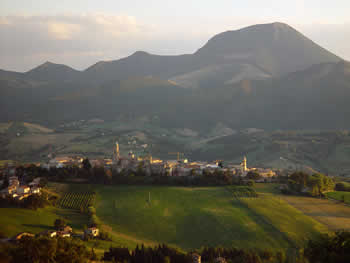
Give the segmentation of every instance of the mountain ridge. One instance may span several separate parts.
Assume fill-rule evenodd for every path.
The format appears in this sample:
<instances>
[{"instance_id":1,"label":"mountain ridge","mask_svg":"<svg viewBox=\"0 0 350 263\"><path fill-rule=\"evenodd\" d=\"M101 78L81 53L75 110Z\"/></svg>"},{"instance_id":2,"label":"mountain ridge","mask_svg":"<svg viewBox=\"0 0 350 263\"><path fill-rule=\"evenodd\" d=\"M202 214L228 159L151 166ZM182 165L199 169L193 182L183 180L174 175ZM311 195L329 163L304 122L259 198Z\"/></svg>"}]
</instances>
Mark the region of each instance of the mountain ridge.
<instances>
[{"instance_id":1,"label":"mountain ridge","mask_svg":"<svg viewBox=\"0 0 350 263\"><path fill-rule=\"evenodd\" d=\"M119 118L141 116L151 120L155 115L159 125L173 128L184 127L199 130L207 128L220 122L232 129L253 127L266 129L293 128L350 128L350 123L345 119L350 110L347 102L350 98L350 69L349 64L316 44L288 25L281 23L273 23L250 26L239 30L223 32L215 36L193 54L170 56L155 55L142 51L137 51L125 58L111 61L100 61L83 71L78 71L64 65L47 62L26 73L0 71L0 119L46 122L55 124L80 119L98 118L106 120L114 120Z\"/></svg>"},{"instance_id":2,"label":"mountain ridge","mask_svg":"<svg viewBox=\"0 0 350 263\"><path fill-rule=\"evenodd\" d=\"M234 74L255 78L254 73L251 77L252 72L256 72L256 77L260 78L264 73L274 77L290 73L317 64L328 62L337 62L342 59L321 47L287 24L279 22L272 23L254 25L235 30L231 30L217 34L208 40L206 44L192 54L174 55L158 55L139 50L128 56L120 59L107 61L99 61L83 70L79 71L65 65L46 62L24 73L24 78L42 81L62 81L101 84L110 81L133 77L144 77L150 75L165 79L185 79L187 87L196 87L199 82L212 81L212 72L204 73L213 68L222 68L225 73L225 78L222 83L230 82L231 79L235 79ZM250 74L243 73L247 64L255 68ZM196 74L187 75L191 72ZM199 75L194 72L201 72Z\"/></svg>"}]
</instances>

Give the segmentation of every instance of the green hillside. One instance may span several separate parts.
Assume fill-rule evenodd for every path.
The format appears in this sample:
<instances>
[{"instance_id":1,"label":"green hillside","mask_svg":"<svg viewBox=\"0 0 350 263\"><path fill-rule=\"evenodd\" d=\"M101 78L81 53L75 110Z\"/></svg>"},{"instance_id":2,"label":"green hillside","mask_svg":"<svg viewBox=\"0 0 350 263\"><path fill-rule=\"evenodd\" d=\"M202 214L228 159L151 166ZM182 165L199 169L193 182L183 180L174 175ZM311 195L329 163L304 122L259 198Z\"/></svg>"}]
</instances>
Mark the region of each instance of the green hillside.
<instances>
[{"instance_id":1,"label":"green hillside","mask_svg":"<svg viewBox=\"0 0 350 263\"><path fill-rule=\"evenodd\" d=\"M110 233L118 236L119 242L129 246L132 241L151 245L158 242L168 243L186 250L208 246L222 246L229 247L233 246L248 248L258 247L263 248L271 247L280 248L292 247L303 244L305 238L314 236L328 230L324 226L305 215L286 203L268 195L255 198L248 198L234 199L232 194L225 188L212 187L208 188L155 187L113 186L99 187L97 191L97 215L102 223L110 226Z\"/></svg>"},{"instance_id":2,"label":"green hillside","mask_svg":"<svg viewBox=\"0 0 350 263\"><path fill-rule=\"evenodd\" d=\"M67 222L75 231L79 230L82 231L84 225L87 225L88 221L88 216L73 210L63 209L52 207L47 207L47 208L35 210L19 208L0 208L0 215L1 232L6 236L11 237L19 233L24 231L29 232L36 234L49 229L53 229L54 221L58 218L64 218Z\"/></svg>"},{"instance_id":3,"label":"green hillside","mask_svg":"<svg viewBox=\"0 0 350 263\"><path fill-rule=\"evenodd\" d=\"M327 196L332 199L344 202L347 204L350 204L350 192L338 191L334 191L336 192L331 192L327 193Z\"/></svg>"}]
</instances>

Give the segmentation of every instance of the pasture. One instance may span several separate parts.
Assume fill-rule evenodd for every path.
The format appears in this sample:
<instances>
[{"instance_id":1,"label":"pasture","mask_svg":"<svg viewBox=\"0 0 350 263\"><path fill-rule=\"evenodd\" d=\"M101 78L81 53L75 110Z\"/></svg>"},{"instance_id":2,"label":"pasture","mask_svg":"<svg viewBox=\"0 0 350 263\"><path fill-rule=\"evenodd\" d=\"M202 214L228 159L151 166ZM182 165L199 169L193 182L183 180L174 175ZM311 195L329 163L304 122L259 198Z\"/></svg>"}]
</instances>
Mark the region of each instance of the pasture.
<instances>
[{"instance_id":1,"label":"pasture","mask_svg":"<svg viewBox=\"0 0 350 263\"><path fill-rule=\"evenodd\" d=\"M130 246L140 243L151 245L158 243L166 243L187 250L208 246L216 246L248 248L288 248L303 245L306 237L314 237L321 232L327 232L327 228L310 217L305 215L287 203L267 194L262 197L250 196L250 194L242 198L234 196L231 190L224 187L200 187L196 188L174 187L128 186L105 186L96 188L97 195L96 202L97 215L101 223L108 227L110 233L116 237L120 243Z\"/></svg>"},{"instance_id":2,"label":"pasture","mask_svg":"<svg viewBox=\"0 0 350 263\"><path fill-rule=\"evenodd\" d=\"M302 212L305 215L312 218L322 224L328 227L329 230L333 231L347 229L345 230L350 230L350 207L343 204L343 203L330 200L316 198L304 196L282 195L277 189L279 185L273 184L257 184L255 189L259 192L270 196L278 198L286 202L291 206ZM335 194L340 198L341 194ZM332 195L332 193L328 193L328 195Z\"/></svg>"},{"instance_id":3,"label":"pasture","mask_svg":"<svg viewBox=\"0 0 350 263\"><path fill-rule=\"evenodd\" d=\"M329 198L343 202L347 204L350 204L350 192L338 191L334 191L336 192L331 192L327 193L327 197L329 197Z\"/></svg>"},{"instance_id":4,"label":"pasture","mask_svg":"<svg viewBox=\"0 0 350 263\"><path fill-rule=\"evenodd\" d=\"M46 230L53 229L55 219L60 218L64 218L71 227L75 230L82 231L84 225L87 225L88 221L88 216L73 210L63 209L58 208L54 207L49 207L41 209L35 210L20 208L0 208L0 223L1 227L0 230L5 236L11 237L21 232L30 232L36 234Z\"/></svg>"}]
</instances>

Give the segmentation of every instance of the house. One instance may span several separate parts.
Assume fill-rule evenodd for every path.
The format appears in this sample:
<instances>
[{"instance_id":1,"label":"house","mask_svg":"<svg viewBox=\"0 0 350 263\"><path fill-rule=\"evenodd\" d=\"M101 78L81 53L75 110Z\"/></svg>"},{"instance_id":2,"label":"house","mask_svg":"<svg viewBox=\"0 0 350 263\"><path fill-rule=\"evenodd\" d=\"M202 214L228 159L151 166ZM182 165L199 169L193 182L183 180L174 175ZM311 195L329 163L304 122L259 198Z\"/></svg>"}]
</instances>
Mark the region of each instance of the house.
<instances>
[{"instance_id":1,"label":"house","mask_svg":"<svg viewBox=\"0 0 350 263\"><path fill-rule=\"evenodd\" d=\"M34 194L40 194L40 190L42 190L38 187L35 187L31 188L31 193Z\"/></svg>"},{"instance_id":2,"label":"house","mask_svg":"<svg viewBox=\"0 0 350 263\"><path fill-rule=\"evenodd\" d=\"M225 258L221 257L219 257L215 259L214 262L215 263L226 263L227 262Z\"/></svg>"},{"instance_id":3,"label":"house","mask_svg":"<svg viewBox=\"0 0 350 263\"><path fill-rule=\"evenodd\" d=\"M30 188L28 186L24 185L23 186L19 186L17 189L17 193L20 194L26 194L30 192Z\"/></svg>"},{"instance_id":4,"label":"house","mask_svg":"<svg viewBox=\"0 0 350 263\"><path fill-rule=\"evenodd\" d=\"M1 193L0 191L2 197L5 197L9 195L15 194L16 192L17 187L15 185L11 185L6 188L2 190L1 189Z\"/></svg>"},{"instance_id":5,"label":"house","mask_svg":"<svg viewBox=\"0 0 350 263\"><path fill-rule=\"evenodd\" d=\"M50 238L57 236L57 231L51 230L48 230L44 231L38 234L41 236L43 236L52 237Z\"/></svg>"},{"instance_id":6,"label":"house","mask_svg":"<svg viewBox=\"0 0 350 263\"><path fill-rule=\"evenodd\" d=\"M19 201L20 200L24 199L30 196L30 194L23 194L17 195L16 193L16 197ZM15 198L14 196L13 198Z\"/></svg>"},{"instance_id":7,"label":"house","mask_svg":"<svg viewBox=\"0 0 350 263\"><path fill-rule=\"evenodd\" d=\"M196 253L191 253L192 263L201 263L201 255L200 255Z\"/></svg>"},{"instance_id":8,"label":"house","mask_svg":"<svg viewBox=\"0 0 350 263\"><path fill-rule=\"evenodd\" d=\"M12 238L12 240L17 241L23 238L24 237L34 237L34 234L33 234L26 232L22 232L18 234Z\"/></svg>"},{"instance_id":9,"label":"house","mask_svg":"<svg viewBox=\"0 0 350 263\"><path fill-rule=\"evenodd\" d=\"M95 227L91 227L87 229L84 231L84 234L88 236L92 236L95 237L99 235L99 229Z\"/></svg>"},{"instance_id":10,"label":"house","mask_svg":"<svg viewBox=\"0 0 350 263\"><path fill-rule=\"evenodd\" d=\"M62 231L58 231L56 235L59 237L66 238L66 237L70 237L71 235L71 233L69 232Z\"/></svg>"},{"instance_id":11,"label":"house","mask_svg":"<svg viewBox=\"0 0 350 263\"><path fill-rule=\"evenodd\" d=\"M8 180L9 180L9 185L13 185L18 186L19 185L19 181L17 176L10 176Z\"/></svg>"},{"instance_id":12,"label":"house","mask_svg":"<svg viewBox=\"0 0 350 263\"><path fill-rule=\"evenodd\" d=\"M29 184L30 187L38 187L40 183L41 178L39 177L36 178L30 183Z\"/></svg>"},{"instance_id":13,"label":"house","mask_svg":"<svg viewBox=\"0 0 350 263\"><path fill-rule=\"evenodd\" d=\"M72 232L72 228L70 226L66 226L62 228L61 227L60 232L64 232L71 233Z\"/></svg>"}]
</instances>

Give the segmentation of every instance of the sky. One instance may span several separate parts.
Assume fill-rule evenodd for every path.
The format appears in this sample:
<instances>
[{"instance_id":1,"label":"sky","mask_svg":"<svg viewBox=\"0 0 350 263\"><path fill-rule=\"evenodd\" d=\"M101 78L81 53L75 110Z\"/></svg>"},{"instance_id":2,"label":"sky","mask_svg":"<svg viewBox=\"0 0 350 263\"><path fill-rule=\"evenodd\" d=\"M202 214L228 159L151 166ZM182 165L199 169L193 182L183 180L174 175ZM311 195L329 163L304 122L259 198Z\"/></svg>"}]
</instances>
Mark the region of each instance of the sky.
<instances>
[{"instance_id":1,"label":"sky","mask_svg":"<svg viewBox=\"0 0 350 263\"><path fill-rule=\"evenodd\" d=\"M239 29L246 26L261 23L284 22L293 27L320 45L346 60L350 60L350 0L295 0L291 1L273 0L247 0L243 1L229 0L178 0L174 1L162 0L108 0L1 0L0 7L0 69L25 72L47 61L68 65L76 69L83 70L101 60L112 60L126 57L139 50L162 55L172 55L193 53L215 35L223 31Z\"/></svg>"}]
</instances>

